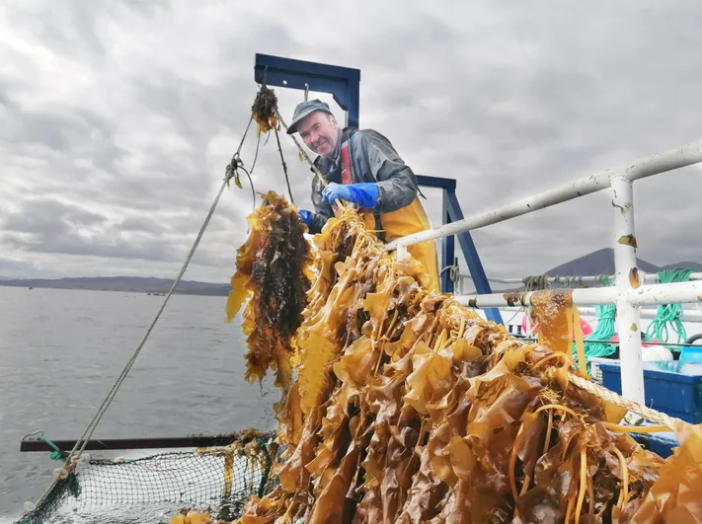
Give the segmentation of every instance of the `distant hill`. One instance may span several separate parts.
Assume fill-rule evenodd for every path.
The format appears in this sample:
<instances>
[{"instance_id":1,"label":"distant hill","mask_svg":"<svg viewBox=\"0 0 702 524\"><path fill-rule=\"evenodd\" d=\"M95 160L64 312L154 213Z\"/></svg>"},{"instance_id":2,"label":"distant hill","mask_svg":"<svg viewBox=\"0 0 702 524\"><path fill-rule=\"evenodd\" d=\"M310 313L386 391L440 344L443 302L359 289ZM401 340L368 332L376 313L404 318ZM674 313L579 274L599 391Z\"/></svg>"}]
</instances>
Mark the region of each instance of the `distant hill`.
<instances>
[{"instance_id":1,"label":"distant hill","mask_svg":"<svg viewBox=\"0 0 702 524\"><path fill-rule=\"evenodd\" d=\"M600 274L610 275L614 274L614 250L611 248L605 248L579 258L570 261L556 267L546 273L551 276L555 276L602 275ZM643 271L649 273L656 273L663 269L684 268L693 268L702 272L702 264L691 262L679 262L662 266L658 266L641 259L637 259L638 268Z\"/></svg>"},{"instance_id":2,"label":"distant hill","mask_svg":"<svg viewBox=\"0 0 702 524\"><path fill-rule=\"evenodd\" d=\"M0 278L0 286L72 289L97 290L127 292L160 293L166 293L173 284L173 280L150 277L133 277L117 276L115 277L92 277L49 279L6 279ZM227 296L230 290L230 284L225 284L206 282L182 280L173 293L184 294L220 296Z\"/></svg>"},{"instance_id":3,"label":"distant hill","mask_svg":"<svg viewBox=\"0 0 702 524\"><path fill-rule=\"evenodd\" d=\"M10 279L0 276L0 286L8 286L115 291L125 292L164 293L168 292L173 281L169 279L165 279L149 277L127 277L123 276L109 277L95 277L48 279ZM614 251L610 248L605 248L562 264L546 272L549 276L610 275L614 274ZM185 280L180 282L174 293L183 294L219 296L228 296L230 289L230 283L217 283ZM644 260L638 259L638 268L650 274L665 269L682 267L691 268L702 271L702 264L694 262L681 262L659 267Z\"/></svg>"},{"instance_id":4,"label":"distant hill","mask_svg":"<svg viewBox=\"0 0 702 524\"><path fill-rule=\"evenodd\" d=\"M566 262L546 272L550 276L559 276L598 275L603 274L610 275L614 274L614 250L611 248L604 248L579 258ZM637 259L638 268L646 272L655 272L659 270L659 267L641 259Z\"/></svg>"}]
</instances>

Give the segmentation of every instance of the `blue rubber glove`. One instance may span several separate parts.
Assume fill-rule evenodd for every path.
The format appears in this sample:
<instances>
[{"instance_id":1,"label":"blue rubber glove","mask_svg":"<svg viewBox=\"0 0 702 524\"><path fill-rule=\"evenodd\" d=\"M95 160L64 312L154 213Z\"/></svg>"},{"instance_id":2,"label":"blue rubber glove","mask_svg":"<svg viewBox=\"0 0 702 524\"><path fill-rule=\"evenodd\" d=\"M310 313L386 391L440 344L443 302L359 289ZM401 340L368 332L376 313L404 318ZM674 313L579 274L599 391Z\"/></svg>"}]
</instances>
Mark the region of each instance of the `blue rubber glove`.
<instances>
[{"instance_id":1,"label":"blue rubber glove","mask_svg":"<svg viewBox=\"0 0 702 524\"><path fill-rule=\"evenodd\" d=\"M335 183L330 183L323 191L322 195L323 201L329 204L333 204L336 199L343 200L357 204L360 208L371 209L376 206L378 198L378 186L374 183L361 183L344 185Z\"/></svg>"},{"instance_id":2,"label":"blue rubber glove","mask_svg":"<svg viewBox=\"0 0 702 524\"><path fill-rule=\"evenodd\" d=\"M308 228L311 227L313 215L313 213L307 210L298 210L298 214L303 222L307 225Z\"/></svg>"}]
</instances>

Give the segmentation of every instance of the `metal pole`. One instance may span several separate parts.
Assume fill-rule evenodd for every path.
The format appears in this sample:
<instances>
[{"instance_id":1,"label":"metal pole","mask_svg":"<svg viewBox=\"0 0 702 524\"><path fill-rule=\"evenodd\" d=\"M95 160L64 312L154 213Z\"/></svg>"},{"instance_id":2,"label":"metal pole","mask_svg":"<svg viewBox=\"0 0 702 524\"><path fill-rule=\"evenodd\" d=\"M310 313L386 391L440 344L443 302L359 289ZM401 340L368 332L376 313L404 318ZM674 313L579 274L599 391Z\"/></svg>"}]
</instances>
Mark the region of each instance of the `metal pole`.
<instances>
[{"instance_id":1,"label":"metal pole","mask_svg":"<svg viewBox=\"0 0 702 524\"><path fill-rule=\"evenodd\" d=\"M599 283L602 276L592 275L586 276L563 276L547 277L547 280L552 283L568 283L581 284L595 284ZM488 277L488 281L504 284L523 284L524 278L510 277L506 278ZM659 274L639 272L639 278L641 282L656 282L660 280ZM698 280L702 279L702 272L696 272L689 275L689 280ZM460 274L459 279L472 279L471 275ZM614 275L605 275L613 279Z\"/></svg>"},{"instance_id":2,"label":"metal pole","mask_svg":"<svg viewBox=\"0 0 702 524\"><path fill-rule=\"evenodd\" d=\"M702 140L697 140L682 146L617 167L601 171L556 188L514 202L491 211L433 229L402 237L387 244L387 249L394 249L399 245L410 245L484 227L582 196L603 190L611 185L611 180L617 176L625 176L631 181L702 162Z\"/></svg>"},{"instance_id":3,"label":"metal pole","mask_svg":"<svg viewBox=\"0 0 702 524\"><path fill-rule=\"evenodd\" d=\"M676 303L687 303L702 302L702 282L696 281L694 282L685 282L662 284L656 284L644 286L637 289L629 289L626 296L627 303L637 306L648 305L658 305Z\"/></svg>"},{"instance_id":4,"label":"metal pole","mask_svg":"<svg viewBox=\"0 0 702 524\"><path fill-rule=\"evenodd\" d=\"M618 176L611 179L613 198L612 205L614 209L614 243L615 287L620 292L616 300L617 315L616 322L620 345L622 396L645 405L641 333L640 328L640 306L632 304L626 299L630 291L640 287L636 256L637 241L635 235L633 197L633 181L623 176Z\"/></svg>"},{"instance_id":5,"label":"metal pole","mask_svg":"<svg viewBox=\"0 0 702 524\"><path fill-rule=\"evenodd\" d=\"M591 306L605 304L615 304L619 300L624 300L631 304L638 306L645 305L657 305L675 303L693 303L702 302L702 280L693 282L685 282L647 285L634 289L627 289L622 293L616 286L606 287L576 289L558 288L545 291L525 292L518 292L470 295L458 295L454 297L463 305L480 308L489 307L505 307L530 305L532 296L536 293L552 292L557 293L572 293L572 302L578 306Z\"/></svg>"},{"instance_id":6,"label":"metal pole","mask_svg":"<svg viewBox=\"0 0 702 524\"><path fill-rule=\"evenodd\" d=\"M459 295L453 297L465 306L478 308L516 306L526 306L531 305L531 299L535 293L556 292L572 293L572 300L575 305L587 305L614 304L618 291L613 287L607 287L603 288L567 289L556 289L544 291L524 292L497 294Z\"/></svg>"},{"instance_id":7,"label":"metal pole","mask_svg":"<svg viewBox=\"0 0 702 524\"><path fill-rule=\"evenodd\" d=\"M680 320L684 322L697 323L702 323L702 311L688 310L684 310L681 315ZM578 306L581 317L588 316L597 316L596 310L594 307L586 306ZM642 319L654 319L657 315L657 309L640 309L640 315ZM523 308L515 306L512 307L508 306L501 307L502 310L516 313L518 311Z\"/></svg>"}]
</instances>

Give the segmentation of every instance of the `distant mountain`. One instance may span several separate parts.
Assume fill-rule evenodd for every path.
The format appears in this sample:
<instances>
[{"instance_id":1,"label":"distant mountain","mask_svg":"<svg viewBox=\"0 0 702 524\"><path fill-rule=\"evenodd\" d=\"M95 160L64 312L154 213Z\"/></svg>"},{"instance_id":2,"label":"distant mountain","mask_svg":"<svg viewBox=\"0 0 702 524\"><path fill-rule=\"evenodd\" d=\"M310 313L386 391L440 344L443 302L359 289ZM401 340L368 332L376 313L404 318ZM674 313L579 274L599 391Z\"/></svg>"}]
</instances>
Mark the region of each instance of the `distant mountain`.
<instances>
[{"instance_id":1,"label":"distant mountain","mask_svg":"<svg viewBox=\"0 0 702 524\"><path fill-rule=\"evenodd\" d=\"M118 276L116 277L92 277L49 279L6 279L0 278L0 286L72 289L97 290L127 292L160 293L167 293L174 280L149 277L132 277ZM225 284L206 282L182 280L173 293L200 295L227 296L230 290L230 284Z\"/></svg>"},{"instance_id":2,"label":"distant mountain","mask_svg":"<svg viewBox=\"0 0 702 524\"><path fill-rule=\"evenodd\" d=\"M614 250L611 248L604 248L579 258L570 261L556 267L546 273L551 276L558 276L599 275L601 274L610 275L614 274ZM659 267L643 260L637 259L638 268L646 272L655 272L659 270Z\"/></svg>"},{"instance_id":3,"label":"distant mountain","mask_svg":"<svg viewBox=\"0 0 702 524\"><path fill-rule=\"evenodd\" d=\"M609 275L613 275L615 271L614 264L614 250L611 248L605 248L576 259L575 259L549 270L547 274L551 276L576 276ZM637 259L638 269L648 273L656 273L663 269L684 268L693 268L702 272L702 264L691 262L679 262L660 267L641 259Z\"/></svg>"},{"instance_id":4,"label":"distant mountain","mask_svg":"<svg viewBox=\"0 0 702 524\"><path fill-rule=\"evenodd\" d=\"M128 292L159 293L167 293L172 284L173 280L149 277L128 277L124 276L108 277L95 277L48 279L11 279L0 276L0 286L97 290ZM610 248L605 248L560 265L546 272L549 276L608 275L614 274L614 251ZM229 283L217 283L185 280L180 282L174 293L185 294L219 296L227 296L231 288ZM681 262L660 267L639 258L638 263L639 269L649 273L655 273L662 269L677 268L693 268L702 272L702 264L694 262Z\"/></svg>"}]
</instances>

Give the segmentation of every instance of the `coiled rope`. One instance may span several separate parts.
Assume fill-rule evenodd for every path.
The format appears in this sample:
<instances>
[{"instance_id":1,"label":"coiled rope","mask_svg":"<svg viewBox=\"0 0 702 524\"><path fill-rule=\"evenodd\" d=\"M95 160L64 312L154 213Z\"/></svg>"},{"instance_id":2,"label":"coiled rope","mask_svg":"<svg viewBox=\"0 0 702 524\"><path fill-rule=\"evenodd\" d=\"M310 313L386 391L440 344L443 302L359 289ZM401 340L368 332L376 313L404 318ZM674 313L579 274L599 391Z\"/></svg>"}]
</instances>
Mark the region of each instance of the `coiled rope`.
<instances>
[{"instance_id":1,"label":"coiled rope","mask_svg":"<svg viewBox=\"0 0 702 524\"><path fill-rule=\"evenodd\" d=\"M663 344L669 342L669 326L673 333L677 334L677 343L686 342L687 338L686 330L681 320L683 309L680 303L658 305L657 313L647 330L646 335L649 339L653 339L657 340ZM689 269L678 268L663 270L658 273L660 283L684 282L689 280L690 276L696 269Z\"/></svg>"},{"instance_id":2,"label":"coiled rope","mask_svg":"<svg viewBox=\"0 0 702 524\"><path fill-rule=\"evenodd\" d=\"M584 342L584 347L585 359L588 373L591 373L590 358L595 357L608 357L612 355L616 352L616 347L610 343L594 342L596 341L611 340L616 333L616 306L608 304L606 305L596 305L595 310L598 320L596 328L586 338ZM610 276L604 275L599 275L598 280L599 284L603 286L613 286L614 284ZM573 350L573 356L577 359L576 350L574 345Z\"/></svg>"}]
</instances>

